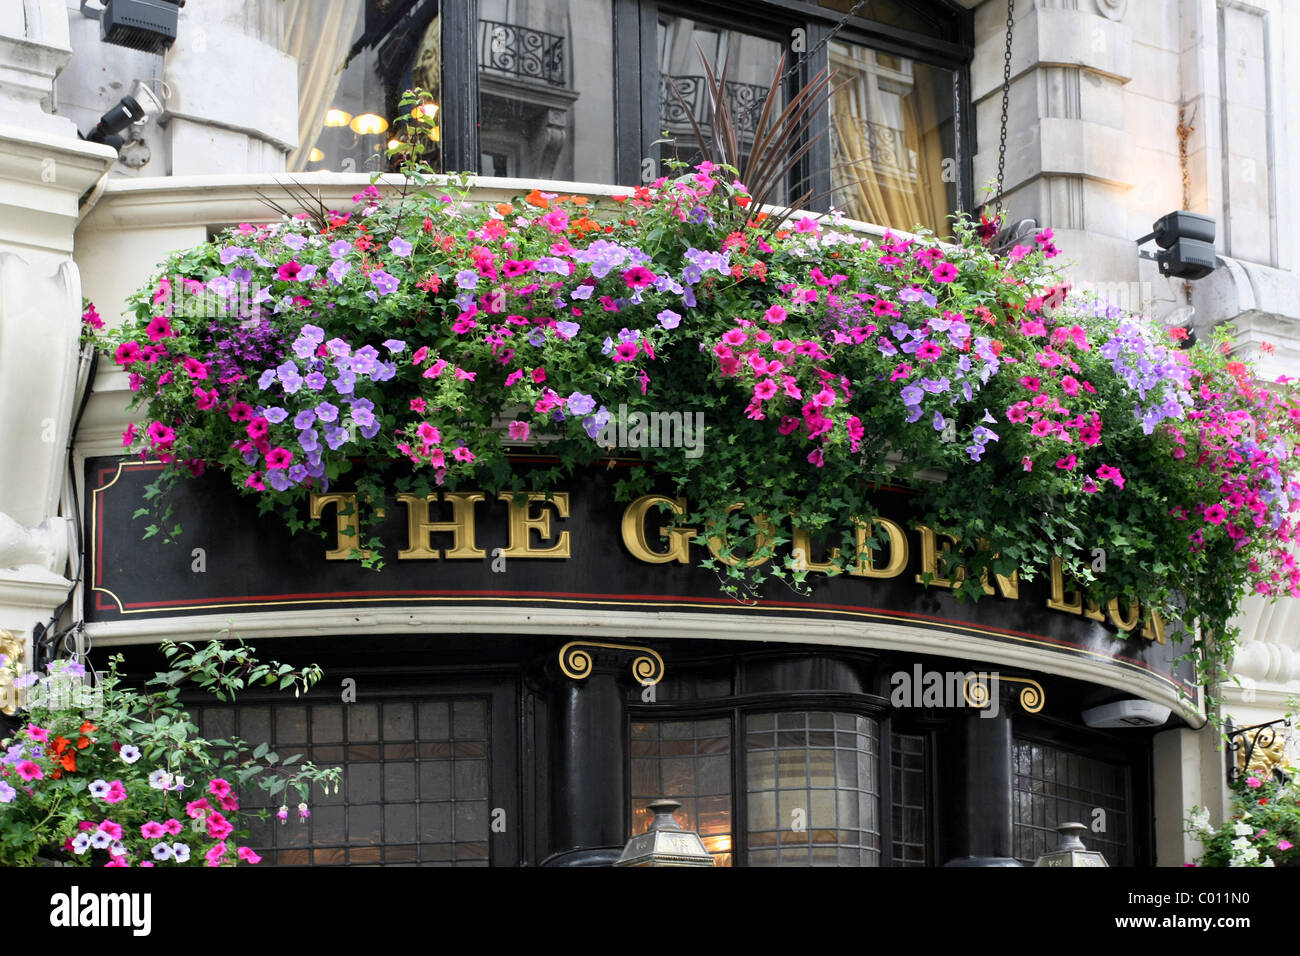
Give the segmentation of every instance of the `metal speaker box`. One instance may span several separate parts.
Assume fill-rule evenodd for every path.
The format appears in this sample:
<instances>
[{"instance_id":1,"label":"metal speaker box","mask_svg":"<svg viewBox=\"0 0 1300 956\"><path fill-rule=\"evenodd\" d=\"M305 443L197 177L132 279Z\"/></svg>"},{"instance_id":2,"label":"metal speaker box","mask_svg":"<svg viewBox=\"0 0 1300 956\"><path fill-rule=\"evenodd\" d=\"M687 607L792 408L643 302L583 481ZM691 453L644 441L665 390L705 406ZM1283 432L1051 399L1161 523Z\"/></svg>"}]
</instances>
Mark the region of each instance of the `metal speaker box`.
<instances>
[{"instance_id":1,"label":"metal speaker box","mask_svg":"<svg viewBox=\"0 0 1300 956\"><path fill-rule=\"evenodd\" d=\"M100 19L100 36L103 41L141 51L161 55L173 44L177 34L179 6L170 0L107 0Z\"/></svg>"}]
</instances>

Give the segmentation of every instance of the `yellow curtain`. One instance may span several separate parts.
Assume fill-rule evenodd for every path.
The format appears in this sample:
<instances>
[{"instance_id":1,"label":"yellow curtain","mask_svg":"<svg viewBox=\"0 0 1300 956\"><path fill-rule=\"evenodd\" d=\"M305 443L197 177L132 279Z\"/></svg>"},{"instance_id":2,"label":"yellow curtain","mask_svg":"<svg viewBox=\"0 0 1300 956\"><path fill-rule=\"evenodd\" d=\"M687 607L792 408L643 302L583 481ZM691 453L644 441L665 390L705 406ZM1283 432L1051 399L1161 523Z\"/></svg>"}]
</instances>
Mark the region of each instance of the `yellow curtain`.
<instances>
[{"instance_id":1,"label":"yellow curtain","mask_svg":"<svg viewBox=\"0 0 1300 956\"><path fill-rule=\"evenodd\" d=\"M363 5L362 0L332 0L328 4L310 0L285 0L285 53L295 58L298 68L299 145L288 157L287 169L295 172L304 168L320 134L325 114L333 104L346 56L356 37Z\"/></svg>"},{"instance_id":2,"label":"yellow curtain","mask_svg":"<svg viewBox=\"0 0 1300 956\"><path fill-rule=\"evenodd\" d=\"M837 57L841 78L831 103L832 123L839 150L832 176L836 205L853 218L909 231L923 225L941 235L948 234L946 191L942 182L943 154L942 137L932 109L926 110L925 95L916 89L899 97L902 130L888 123L877 71L871 50L844 47L859 55Z\"/></svg>"}]
</instances>

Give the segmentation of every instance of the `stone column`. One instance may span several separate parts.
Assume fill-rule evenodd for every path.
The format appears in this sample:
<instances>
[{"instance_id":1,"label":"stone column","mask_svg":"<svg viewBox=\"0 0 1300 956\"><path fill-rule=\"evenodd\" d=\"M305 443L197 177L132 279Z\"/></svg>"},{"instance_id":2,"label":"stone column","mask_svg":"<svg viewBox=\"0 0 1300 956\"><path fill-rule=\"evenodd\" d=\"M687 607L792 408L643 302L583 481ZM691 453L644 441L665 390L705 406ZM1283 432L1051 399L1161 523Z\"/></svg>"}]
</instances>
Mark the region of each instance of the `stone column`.
<instances>
[{"instance_id":1,"label":"stone column","mask_svg":"<svg viewBox=\"0 0 1300 956\"><path fill-rule=\"evenodd\" d=\"M70 57L67 8L64 0L16 0L0 8L0 442L0 628L21 640L25 661L30 663L32 627L48 619L72 589L66 574L69 539L68 521L58 515L67 469L81 321L80 278L72 260L73 234L85 199L113 163L116 154L109 147L81 142L72 122L45 112L52 98L54 79Z\"/></svg>"},{"instance_id":2,"label":"stone column","mask_svg":"<svg viewBox=\"0 0 1300 956\"><path fill-rule=\"evenodd\" d=\"M1127 206L1138 168L1134 139L1126 130L1124 88L1132 76L1133 31L1125 22L1127 0L1079 0L1075 3L1021 0L1016 5L1003 203L1012 221L1028 217L1053 228L1059 245L1079 266L1080 277L1095 281L1137 281L1139 270ZM976 50L971 70L972 94L976 109L977 151L973 161L976 201L984 199L983 185L996 178L1007 6L1005 0L987 0L976 10ZM1164 0L1142 0L1153 5Z\"/></svg>"}]
</instances>

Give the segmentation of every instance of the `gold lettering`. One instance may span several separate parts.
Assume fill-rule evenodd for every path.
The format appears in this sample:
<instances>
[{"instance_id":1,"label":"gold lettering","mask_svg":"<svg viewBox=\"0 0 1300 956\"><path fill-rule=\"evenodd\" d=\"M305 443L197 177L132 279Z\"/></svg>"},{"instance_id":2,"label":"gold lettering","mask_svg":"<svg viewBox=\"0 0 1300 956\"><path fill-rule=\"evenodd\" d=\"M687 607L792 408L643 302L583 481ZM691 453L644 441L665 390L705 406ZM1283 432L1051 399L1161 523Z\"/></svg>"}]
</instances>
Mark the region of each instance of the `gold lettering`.
<instances>
[{"instance_id":1,"label":"gold lettering","mask_svg":"<svg viewBox=\"0 0 1300 956\"><path fill-rule=\"evenodd\" d=\"M551 537L550 522L552 513L544 506L549 503L554 506L559 517L566 520L569 516L569 493L555 492L550 497L540 492L521 494L522 503L515 503L515 493L503 492L498 497L508 505L509 546L501 555L507 558L546 558L565 559L570 557L570 540L568 531L560 532L554 545L548 548L535 549L531 547L531 532L536 531L543 542ZM530 506L535 502L544 504L539 515L530 515Z\"/></svg>"},{"instance_id":2,"label":"gold lettering","mask_svg":"<svg viewBox=\"0 0 1300 956\"><path fill-rule=\"evenodd\" d=\"M761 565L768 560L768 556L756 557L745 560L732 556L723 556L722 549L730 544L725 535L719 536L711 536L707 539L709 549L713 557L730 566L752 567ZM775 533L772 527L764 515L758 515L753 519L760 529L760 533L755 536L755 549L765 549ZM727 510L728 515L744 507L743 501L730 506Z\"/></svg>"},{"instance_id":3,"label":"gold lettering","mask_svg":"<svg viewBox=\"0 0 1300 956\"><path fill-rule=\"evenodd\" d=\"M841 573L835 561L840 555L840 548L833 548L831 554L831 560L823 561L813 561L812 556L812 546L811 535L803 529L795 527L792 531L791 549L796 558L802 560L797 569L809 571L817 571L829 574L836 574Z\"/></svg>"},{"instance_id":4,"label":"gold lettering","mask_svg":"<svg viewBox=\"0 0 1300 956\"><path fill-rule=\"evenodd\" d=\"M908 562L908 544L903 528L893 521L883 518L875 518L871 523L883 529L887 533L890 558L889 563L883 568L876 568L875 563L875 550L866 548L865 543L868 536L868 524L860 519L855 519L855 536L858 559L850 573L851 575L872 578L893 578L904 572Z\"/></svg>"},{"instance_id":5,"label":"gold lettering","mask_svg":"<svg viewBox=\"0 0 1300 956\"><path fill-rule=\"evenodd\" d=\"M660 526L659 536L670 540L667 551L657 551L651 548L646 531L646 519L649 511L660 503L667 503L674 514L680 515L686 512L686 500L683 496L675 499L654 495L646 495L633 501L624 512L621 528L624 545L633 556L646 563L657 564L671 563L690 564L690 541L698 532L693 528L679 528L671 530L666 526Z\"/></svg>"},{"instance_id":6,"label":"gold lettering","mask_svg":"<svg viewBox=\"0 0 1300 956\"><path fill-rule=\"evenodd\" d=\"M322 494L312 493L310 497L310 514L312 519L320 519L325 508L332 504L336 505L336 525L337 547L327 550L325 554L325 560L347 560L354 550L359 550L364 558L371 557L369 549L361 550L358 532L357 497L356 493L334 493Z\"/></svg>"},{"instance_id":7,"label":"gold lettering","mask_svg":"<svg viewBox=\"0 0 1300 956\"><path fill-rule=\"evenodd\" d=\"M928 573L934 576L929 584L939 587L953 588L964 580L964 568L958 568L954 580L939 576L938 563L939 550L938 545L939 534L924 524L914 526L921 536L922 554L921 558L922 570L915 577L916 583L924 584L924 574ZM947 554L958 544L957 539L951 535L945 534L941 536L948 540L942 551Z\"/></svg>"},{"instance_id":8,"label":"gold lettering","mask_svg":"<svg viewBox=\"0 0 1300 956\"><path fill-rule=\"evenodd\" d=\"M1128 609L1129 615L1127 619L1121 617L1119 601L1117 598L1110 601L1107 609L1111 623L1121 631L1130 632L1136 627L1140 619L1140 610L1137 601L1130 602Z\"/></svg>"},{"instance_id":9,"label":"gold lettering","mask_svg":"<svg viewBox=\"0 0 1300 956\"><path fill-rule=\"evenodd\" d=\"M1051 592L1046 603L1049 609L1082 615L1092 620L1104 621L1105 617L1099 605L1090 598L1085 604L1077 588L1065 592L1062 559L1058 556L1053 556L1051 560Z\"/></svg>"},{"instance_id":10,"label":"gold lettering","mask_svg":"<svg viewBox=\"0 0 1300 956\"><path fill-rule=\"evenodd\" d=\"M1150 609L1150 619L1144 620L1141 632L1143 638L1163 644L1167 643L1165 628L1165 623L1161 615L1154 609Z\"/></svg>"},{"instance_id":11,"label":"gold lettering","mask_svg":"<svg viewBox=\"0 0 1300 956\"><path fill-rule=\"evenodd\" d=\"M444 553L447 559L471 559L484 557L487 553L475 545L475 505L485 500L483 493L456 493L444 492L442 500L452 506L452 520L444 522L432 522L429 517L429 505L437 501L437 495L422 497L410 494L399 494L396 499L407 506L408 522L408 548L398 552L398 559L436 559L440 557L439 550L431 546L431 535L435 533L450 533L453 537L453 547Z\"/></svg>"},{"instance_id":12,"label":"gold lettering","mask_svg":"<svg viewBox=\"0 0 1300 956\"><path fill-rule=\"evenodd\" d=\"M1010 577L994 572L998 589L1001 593L1002 597L1015 600L1019 597L1018 569L1013 571ZM987 569L982 573L981 582L985 593L991 595L995 593L993 588L989 583ZM988 545L986 540L980 539L980 547L987 549ZM999 554L994 554L994 559L998 558Z\"/></svg>"}]
</instances>

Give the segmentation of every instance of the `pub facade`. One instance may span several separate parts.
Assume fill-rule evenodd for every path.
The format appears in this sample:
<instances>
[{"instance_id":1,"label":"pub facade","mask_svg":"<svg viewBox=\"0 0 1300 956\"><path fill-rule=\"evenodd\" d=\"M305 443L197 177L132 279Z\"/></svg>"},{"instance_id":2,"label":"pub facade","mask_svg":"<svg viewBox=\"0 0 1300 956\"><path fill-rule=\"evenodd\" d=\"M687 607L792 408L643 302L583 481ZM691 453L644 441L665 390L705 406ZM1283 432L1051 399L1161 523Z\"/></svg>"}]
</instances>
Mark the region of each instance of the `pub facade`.
<instances>
[{"instance_id":1,"label":"pub facade","mask_svg":"<svg viewBox=\"0 0 1300 956\"><path fill-rule=\"evenodd\" d=\"M159 642L236 635L281 660L322 665L326 676L300 700L250 692L229 706L196 696L193 710L206 736L236 735L345 770L339 794L315 795L305 822L265 823L251 841L275 865L610 866L665 796L721 866L1031 866L1074 820L1111 866L1179 865L1196 854L1182 824L1191 806L1224 807L1223 758L1185 652L1183 627L1126 605L1092 606L1057 565L1046 576L990 575L979 603L958 601L939 559L954 544L916 519L905 488L880 489L876 541L847 574L828 575L824 539L790 527L790 554L811 572L807 589L772 584L742 600L719 592L716 539L665 526L689 505L665 490L619 502L612 486L632 461L618 454L561 484L539 477L521 496L468 488L385 500L377 531L386 559L377 572L352 561L354 497L342 484L312 497L305 531L291 533L209 475L176 487L177 540L143 539L135 513L160 464L120 454L131 394L125 373L76 351L83 294L110 323L165 256L237 223L269 221L266 192L289 181L339 209L386 167L385 147L401 90L418 85L436 98L440 168L478 172L473 198L501 202L538 188L604 198L660 175L665 158L690 158L690 125L707 114L700 56L729 66L734 97L759 111L775 68L788 69L791 87L828 65L845 78L823 117L827 131L788 186L847 214L865 238L922 225L942 234L949 213L974 207L997 166L1003 65L1010 79L1004 200L1013 213L1052 227L1076 259L1076 280L1202 328L1233 320L1246 350L1267 341L1266 370L1300 369L1291 327L1295 255L1280 108L1229 129L1212 121L1215 111L1291 91L1268 52L1300 28L1281 4L1103 0L1019 5L1007 59L1006 4L910 0L751 3L739 25L734 4L606 0L204 2L179 9L174 41L160 54L100 40L101 22L58 0L24 0L24 17L0 19L0 57L22 81L0 83L6 214L0 217L0 415L10 459L0 476L0 617L14 653L37 665L50 655L124 653L132 675L152 674ZM1299 682L1291 604L1243 601L1244 649L1224 705L1240 725L1274 719ZM1219 216L1220 270L1196 284L1161 279L1131 241L1175 207ZM80 138L138 82L162 104L110 146ZM511 461L525 481L551 464L540 450ZM1217 63L1241 47L1252 70L1221 77ZM687 419L654 423L660 433L690 434ZM1272 225L1253 231L1244 209Z\"/></svg>"}]
</instances>

